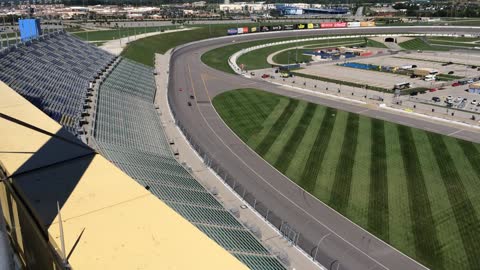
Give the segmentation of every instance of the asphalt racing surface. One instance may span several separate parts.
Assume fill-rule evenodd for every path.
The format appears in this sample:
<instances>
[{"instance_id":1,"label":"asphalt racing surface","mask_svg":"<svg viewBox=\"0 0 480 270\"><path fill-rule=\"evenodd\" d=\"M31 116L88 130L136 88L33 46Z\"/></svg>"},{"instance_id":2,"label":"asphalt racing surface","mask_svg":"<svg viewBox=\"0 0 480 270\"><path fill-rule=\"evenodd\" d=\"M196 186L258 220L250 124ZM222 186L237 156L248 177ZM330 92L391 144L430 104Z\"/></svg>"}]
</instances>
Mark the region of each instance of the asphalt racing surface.
<instances>
[{"instance_id":1,"label":"asphalt racing surface","mask_svg":"<svg viewBox=\"0 0 480 270\"><path fill-rule=\"evenodd\" d=\"M184 127L190 136L190 140L195 142L229 173L233 178L263 205L300 233L299 244L308 253L314 255L319 242L317 260L327 268L356 270L373 269L427 269L423 266L353 223L299 187L260 157L237 137L226 125L214 109L211 100L220 93L237 88L255 88L339 109L435 132L473 141L480 142L479 133L430 121L424 118L418 118L345 102L302 93L259 80L246 78L212 69L201 62L200 58L203 53L212 49L230 44L234 41L239 42L283 37L339 34L436 33L478 33L479 28L463 27L393 27L389 28L371 28L324 30L309 30L233 36L196 42L175 49L171 57L168 95L170 105L177 121ZM195 96L194 100L189 99L191 94ZM192 106L187 105L188 100L192 102Z\"/></svg>"}]
</instances>

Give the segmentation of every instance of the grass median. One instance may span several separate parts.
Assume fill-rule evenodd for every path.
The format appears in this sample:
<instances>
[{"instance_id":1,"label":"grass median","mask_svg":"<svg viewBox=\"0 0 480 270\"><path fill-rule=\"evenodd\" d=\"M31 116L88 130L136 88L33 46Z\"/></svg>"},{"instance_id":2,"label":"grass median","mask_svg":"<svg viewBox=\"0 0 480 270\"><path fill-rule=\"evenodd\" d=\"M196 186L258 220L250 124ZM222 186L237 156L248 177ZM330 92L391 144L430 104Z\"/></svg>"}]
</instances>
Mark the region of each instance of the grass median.
<instances>
[{"instance_id":1,"label":"grass median","mask_svg":"<svg viewBox=\"0 0 480 270\"><path fill-rule=\"evenodd\" d=\"M332 83L360 88L365 88L369 90L372 90L382 92L393 93L393 90L380 87L362 84L334 79L332 78L323 77L319 76L306 74L295 71L291 71L290 73L296 76L301 77Z\"/></svg>"}]
</instances>

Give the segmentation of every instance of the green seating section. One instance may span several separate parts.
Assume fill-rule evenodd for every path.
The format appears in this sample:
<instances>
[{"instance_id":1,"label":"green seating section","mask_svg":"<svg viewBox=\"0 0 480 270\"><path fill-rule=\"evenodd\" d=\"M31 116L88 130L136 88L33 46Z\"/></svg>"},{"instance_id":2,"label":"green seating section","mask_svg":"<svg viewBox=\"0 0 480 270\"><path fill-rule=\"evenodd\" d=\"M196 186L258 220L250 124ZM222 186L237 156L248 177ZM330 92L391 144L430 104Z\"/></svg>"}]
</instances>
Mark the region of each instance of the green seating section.
<instances>
[{"instance_id":1,"label":"green seating section","mask_svg":"<svg viewBox=\"0 0 480 270\"><path fill-rule=\"evenodd\" d=\"M257 239L244 227L200 184L179 164L172 154L157 112L153 104L155 93L155 83L152 69L123 58L118 65L100 86L94 137L101 153L138 182L148 188L155 195L190 222L252 269L286 269L283 265L263 247Z\"/></svg>"},{"instance_id":2,"label":"green seating section","mask_svg":"<svg viewBox=\"0 0 480 270\"><path fill-rule=\"evenodd\" d=\"M256 256L241 254L234 254L234 257L235 256L246 265L252 269L263 270L274 270L283 268L283 267L276 258L261 256Z\"/></svg>"}]
</instances>

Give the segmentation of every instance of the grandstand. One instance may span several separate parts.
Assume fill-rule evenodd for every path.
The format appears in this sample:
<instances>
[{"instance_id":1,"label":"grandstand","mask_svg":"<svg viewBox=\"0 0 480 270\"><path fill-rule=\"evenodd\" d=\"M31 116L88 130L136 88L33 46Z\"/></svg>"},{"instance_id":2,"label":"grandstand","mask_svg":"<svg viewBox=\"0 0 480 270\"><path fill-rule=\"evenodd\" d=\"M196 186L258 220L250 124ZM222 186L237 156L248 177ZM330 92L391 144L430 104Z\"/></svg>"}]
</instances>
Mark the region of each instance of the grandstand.
<instances>
[{"instance_id":1,"label":"grandstand","mask_svg":"<svg viewBox=\"0 0 480 270\"><path fill-rule=\"evenodd\" d=\"M36 106L62 125L73 134L77 134L89 83L94 80L103 67L114 61L115 57L110 54L65 33L53 33L38 39L34 40L11 47L4 51L0 52L0 79Z\"/></svg>"},{"instance_id":2,"label":"grandstand","mask_svg":"<svg viewBox=\"0 0 480 270\"><path fill-rule=\"evenodd\" d=\"M18 267L0 269L40 269L44 270L65 269L152 269L209 269L222 270L226 269L245 270L247 267L147 190L99 154L82 143L57 123L6 85L0 81L0 204L6 223L7 230L16 252ZM57 202L61 210L63 230L59 227L60 215L57 215ZM65 250L61 248L63 235ZM66 255L69 260L65 263L63 259Z\"/></svg>"},{"instance_id":3,"label":"grandstand","mask_svg":"<svg viewBox=\"0 0 480 270\"><path fill-rule=\"evenodd\" d=\"M174 157L168 143L158 114L154 106L155 86L153 69L129 60L115 57L66 33L56 33L8 48L0 53L0 81L2 81L77 137L82 134L83 117L86 113L86 109L90 109L92 121L90 139L99 152L205 234L251 269L270 270L285 268L237 219L181 166ZM48 227L53 220L51 216L44 225ZM151 212L152 216L163 213ZM24 187L28 190L28 180Z\"/></svg>"},{"instance_id":4,"label":"grandstand","mask_svg":"<svg viewBox=\"0 0 480 270\"><path fill-rule=\"evenodd\" d=\"M224 248L252 269L285 269L282 265L265 249L251 233L245 228L175 160L163 130L159 116L153 104L155 92L153 69L126 59L122 59L101 85L99 91L94 137L101 153L141 184L147 187L156 196L162 200Z\"/></svg>"}]
</instances>

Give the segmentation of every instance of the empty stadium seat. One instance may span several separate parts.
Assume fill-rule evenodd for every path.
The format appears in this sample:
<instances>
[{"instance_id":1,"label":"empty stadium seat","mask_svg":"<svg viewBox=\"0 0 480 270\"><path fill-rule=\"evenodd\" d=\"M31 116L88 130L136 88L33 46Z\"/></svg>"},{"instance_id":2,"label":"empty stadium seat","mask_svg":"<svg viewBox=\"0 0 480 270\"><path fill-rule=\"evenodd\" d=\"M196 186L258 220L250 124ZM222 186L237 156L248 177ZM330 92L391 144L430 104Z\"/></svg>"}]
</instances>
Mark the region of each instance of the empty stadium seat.
<instances>
[{"instance_id":1,"label":"empty stadium seat","mask_svg":"<svg viewBox=\"0 0 480 270\"><path fill-rule=\"evenodd\" d=\"M119 63L107 77L100 86L94 132L95 140L100 152L133 178L144 186L148 186L150 191L211 238L242 261L252 269L285 269L281 263L265 249L251 233L244 227L201 185L179 164L172 154L157 112L154 106L155 85L152 68L134 62L126 59L122 59Z\"/></svg>"},{"instance_id":2,"label":"empty stadium seat","mask_svg":"<svg viewBox=\"0 0 480 270\"><path fill-rule=\"evenodd\" d=\"M7 84L74 134L77 132L83 109L83 103L90 80L104 67L116 57L69 34L63 33L54 35L11 48L8 53L0 54L0 80Z\"/></svg>"}]
</instances>

